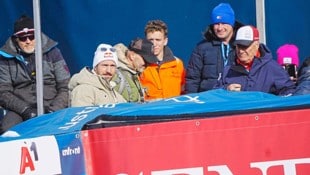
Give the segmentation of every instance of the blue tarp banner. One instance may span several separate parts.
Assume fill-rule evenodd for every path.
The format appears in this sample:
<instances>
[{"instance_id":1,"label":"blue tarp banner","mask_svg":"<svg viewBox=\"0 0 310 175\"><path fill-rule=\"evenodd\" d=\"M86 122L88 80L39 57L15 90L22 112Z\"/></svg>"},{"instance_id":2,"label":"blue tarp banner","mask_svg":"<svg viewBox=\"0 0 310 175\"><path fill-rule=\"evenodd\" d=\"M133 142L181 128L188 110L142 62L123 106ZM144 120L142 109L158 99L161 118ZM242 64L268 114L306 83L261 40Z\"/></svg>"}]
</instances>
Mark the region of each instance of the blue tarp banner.
<instances>
[{"instance_id":1,"label":"blue tarp banner","mask_svg":"<svg viewBox=\"0 0 310 175\"><path fill-rule=\"evenodd\" d=\"M56 135L65 133L69 133L82 130L85 124L98 118L109 122L118 121L123 121L126 125L126 121L135 121L139 124L139 120L144 121L150 119L157 119L154 121L167 120L169 119L174 120L185 118L208 117L221 116L246 113L296 109L306 108L310 108L310 95L283 97L273 95L259 92L231 92L220 89L199 93L184 95L173 98L140 104L136 103L110 104L98 106L78 107L64 109L53 113L40 116L24 122L14 127L7 133L0 137L0 141L15 139L28 138L49 135Z\"/></svg>"}]
</instances>

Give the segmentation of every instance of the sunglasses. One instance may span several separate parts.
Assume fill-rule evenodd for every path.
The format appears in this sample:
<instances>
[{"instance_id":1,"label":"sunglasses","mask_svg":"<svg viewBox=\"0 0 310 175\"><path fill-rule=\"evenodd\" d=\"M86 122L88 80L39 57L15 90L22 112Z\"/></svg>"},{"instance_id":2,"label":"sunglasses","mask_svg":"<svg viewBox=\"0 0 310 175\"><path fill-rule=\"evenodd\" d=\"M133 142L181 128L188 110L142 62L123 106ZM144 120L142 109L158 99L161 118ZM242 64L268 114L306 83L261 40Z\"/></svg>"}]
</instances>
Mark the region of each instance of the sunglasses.
<instances>
[{"instance_id":1,"label":"sunglasses","mask_svg":"<svg viewBox=\"0 0 310 175\"><path fill-rule=\"evenodd\" d=\"M21 42L25 42L27 39L27 37L30 41L34 40L35 36L33 35L28 35L30 36L26 36L18 37L18 38Z\"/></svg>"},{"instance_id":2,"label":"sunglasses","mask_svg":"<svg viewBox=\"0 0 310 175\"><path fill-rule=\"evenodd\" d=\"M112 47L111 48L101 47L100 50L103 51L103 52L108 50L108 49L112 52L116 52L116 49Z\"/></svg>"}]
</instances>

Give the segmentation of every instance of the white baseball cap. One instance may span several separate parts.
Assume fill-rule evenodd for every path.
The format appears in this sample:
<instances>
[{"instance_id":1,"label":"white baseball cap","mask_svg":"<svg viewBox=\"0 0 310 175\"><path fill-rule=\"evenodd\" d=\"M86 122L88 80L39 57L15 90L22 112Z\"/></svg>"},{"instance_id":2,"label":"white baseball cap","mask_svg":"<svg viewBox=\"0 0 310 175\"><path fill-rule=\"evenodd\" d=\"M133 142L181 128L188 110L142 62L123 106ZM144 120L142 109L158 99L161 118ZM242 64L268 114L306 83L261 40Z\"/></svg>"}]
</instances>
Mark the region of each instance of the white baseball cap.
<instances>
[{"instance_id":1,"label":"white baseball cap","mask_svg":"<svg viewBox=\"0 0 310 175\"><path fill-rule=\"evenodd\" d=\"M247 26L240 27L237 32L236 37L234 44L237 45L249 46L251 44L255 41L258 41L259 39L259 31L254 27L249 25L245 25Z\"/></svg>"}]
</instances>

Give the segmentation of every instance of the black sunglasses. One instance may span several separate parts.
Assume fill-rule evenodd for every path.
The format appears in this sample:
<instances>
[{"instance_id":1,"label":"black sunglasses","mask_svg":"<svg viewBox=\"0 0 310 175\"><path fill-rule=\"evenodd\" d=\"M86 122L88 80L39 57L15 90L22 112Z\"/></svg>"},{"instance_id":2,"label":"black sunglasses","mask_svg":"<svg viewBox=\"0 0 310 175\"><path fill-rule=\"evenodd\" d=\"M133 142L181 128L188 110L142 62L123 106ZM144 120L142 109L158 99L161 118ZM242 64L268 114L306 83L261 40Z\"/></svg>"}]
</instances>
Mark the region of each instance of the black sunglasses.
<instances>
[{"instance_id":1,"label":"black sunglasses","mask_svg":"<svg viewBox=\"0 0 310 175\"><path fill-rule=\"evenodd\" d=\"M18 37L18 38L21 42L25 42L27 39L27 37L30 41L34 40L35 36L33 35L28 35L30 36L26 36Z\"/></svg>"}]
</instances>

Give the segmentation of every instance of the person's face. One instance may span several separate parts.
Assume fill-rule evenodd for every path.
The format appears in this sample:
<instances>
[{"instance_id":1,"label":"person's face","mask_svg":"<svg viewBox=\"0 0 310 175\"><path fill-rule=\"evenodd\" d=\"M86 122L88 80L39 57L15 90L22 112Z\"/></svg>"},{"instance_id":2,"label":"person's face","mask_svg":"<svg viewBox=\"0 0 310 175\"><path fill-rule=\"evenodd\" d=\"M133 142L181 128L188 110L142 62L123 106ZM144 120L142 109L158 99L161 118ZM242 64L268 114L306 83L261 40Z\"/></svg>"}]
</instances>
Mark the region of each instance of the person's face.
<instances>
[{"instance_id":1,"label":"person's face","mask_svg":"<svg viewBox=\"0 0 310 175\"><path fill-rule=\"evenodd\" d=\"M102 77L108 81L110 81L115 74L116 72L117 67L115 62L111 60L104 60L106 61L102 61L95 67L94 72L95 70L96 74Z\"/></svg>"},{"instance_id":2,"label":"person's face","mask_svg":"<svg viewBox=\"0 0 310 175\"><path fill-rule=\"evenodd\" d=\"M35 48L35 42L34 35L30 34L32 35L27 35L19 37L16 38L17 43L20 48L24 52L30 54L34 52Z\"/></svg>"},{"instance_id":3,"label":"person's face","mask_svg":"<svg viewBox=\"0 0 310 175\"><path fill-rule=\"evenodd\" d=\"M253 41L251 45L247 46L238 45L237 43L236 48L236 53L239 60L241 62L244 64L248 64L249 63L253 60L255 55L256 55L257 52L259 47L259 42L257 41Z\"/></svg>"},{"instance_id":4,"label":"person's face","mask_svg":"<svg viewBox=\"0 0 310 175\"><path fill-rule=\"evenodd\" d=\"M140 73L143 72L146 67L146 64L142 56L138 54L134 53L134 55L132 61L133 67L136 71Z\"/></svg>"},{"instance_id":5,"label":"person's face","mask_svg":"<svg viewBox=\"0 0 310 175\"><path fill-rule=\"evenodd\" d=\"M163 55L164 49L164 48L166 45L168 41L168 40L167 36L166 38L163 32L159 31L154 31L156 32L151 32L147 33L146 38L147 39L151 41L153 43L154 53L158 58L159 55L159 57Z\"/></svg>"},{"instance_id":6,"label":"person's face","mask_svg":"<svg viewBox=\"0 0 310 175\"><path fill-rule=\"evenodd\" d=\"M233 27L231 25L222 23L218 23L213 25L213 29L216 36L222 41L226 43L230 43L229 42L233 34Z\"/></svg>"}]
</instances>

